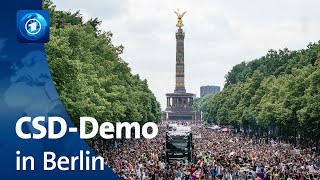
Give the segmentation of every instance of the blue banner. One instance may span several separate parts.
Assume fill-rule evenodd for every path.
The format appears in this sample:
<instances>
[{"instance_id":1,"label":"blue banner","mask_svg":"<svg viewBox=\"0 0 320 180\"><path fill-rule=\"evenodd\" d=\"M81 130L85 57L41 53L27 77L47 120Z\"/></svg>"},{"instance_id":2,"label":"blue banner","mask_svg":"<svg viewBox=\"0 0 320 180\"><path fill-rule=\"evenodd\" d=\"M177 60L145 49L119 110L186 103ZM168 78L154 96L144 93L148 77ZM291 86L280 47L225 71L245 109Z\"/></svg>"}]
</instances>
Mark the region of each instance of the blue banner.
<instances>
[{"instance_id":1,"label":"blue banner","mask_svg":"<svg viewBox=\"0 0 320 180\"><path fill-rule=\"evenodd\" d=\"M38 140L25 140L18 137L15 128L18 119L25 116L29 116L33 118L39 116L55 116L65 118L68 127L73 127L72 123L63 107L55 88L50 73L43 43L22 43L18 41L17 34L19 31L17 27L17 12L20 10L42 10L42 0L23 1L19 0L2 1L0 14L2 18L0 25L0 140L0 179L44 179L48 180L55 179L89 179L87 178L119 179L106 165L103 171L99 170L79 170L80 163L75 163L75 170L62 171L57 168L50 171L45 171L43 167L44 152L53 152L58 157L64 156L68 157L77 156L89 150L89 156L96 156L84 140L80 139L78 133L67 133L63 138L55 140L45 138ZM17 170L18 158L22 159L24 157L30 156L34 158L34 170L31 170L29 163L25 170ZM38 20L26 20L26 30L30 33L43 31L45 27L40 28ZM31 123L24 123L22 127L23 133L33 133L38 131L32 127ZM47 120L42 125L47 126ZM41 40L45 42L48 37ZM20 169L24 168L21 165Z\"/></svg>"}]
</instances>

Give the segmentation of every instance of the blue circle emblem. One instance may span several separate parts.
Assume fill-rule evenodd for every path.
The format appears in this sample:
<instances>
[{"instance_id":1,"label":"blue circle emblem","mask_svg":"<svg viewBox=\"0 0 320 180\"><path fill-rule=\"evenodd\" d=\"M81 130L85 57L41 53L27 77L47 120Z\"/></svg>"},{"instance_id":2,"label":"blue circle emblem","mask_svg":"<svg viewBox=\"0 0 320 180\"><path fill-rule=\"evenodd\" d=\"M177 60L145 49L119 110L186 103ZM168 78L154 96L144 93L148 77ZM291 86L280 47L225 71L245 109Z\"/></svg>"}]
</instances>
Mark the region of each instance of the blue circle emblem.
<instances>
[{"instance_id":1,"label":"blue circle emblem","mask_svg":"<svg viewBox=\"0 0 320 180\"><path fill-rule=\"evenodd\" d=\"M29 40L38 40L42 38L42 37L46 35L46 32L48 28L48 25L44 17L41 15L37 13L30 13L23 16L24 17L20 20L19 27L20 33L21 33L23 37Z\"/></svg>"}]
</instances>

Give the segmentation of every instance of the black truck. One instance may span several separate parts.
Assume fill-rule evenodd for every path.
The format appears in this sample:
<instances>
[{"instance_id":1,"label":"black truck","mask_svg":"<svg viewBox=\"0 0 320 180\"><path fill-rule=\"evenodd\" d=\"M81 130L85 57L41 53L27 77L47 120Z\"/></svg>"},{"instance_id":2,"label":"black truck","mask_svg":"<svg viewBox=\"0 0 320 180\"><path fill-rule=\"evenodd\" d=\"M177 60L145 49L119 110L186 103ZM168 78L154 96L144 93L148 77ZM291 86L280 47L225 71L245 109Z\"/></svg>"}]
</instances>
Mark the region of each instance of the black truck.
<instances>
[{"instance_id":1,"label":"black truck","mask_svg":"<svg viewBox=\"0 0 320 180\"><path fill-rule=\"evenodd\" d=\"M172 129L168 129L166 132L165 153L166 151L166 162L171 163L176 160L182 160L186 158L189 161L193 160L192 159L192 153L193 149L192 136L191 128L188 126L176 126L176 127Z\"/></svg>"}]
</instances>

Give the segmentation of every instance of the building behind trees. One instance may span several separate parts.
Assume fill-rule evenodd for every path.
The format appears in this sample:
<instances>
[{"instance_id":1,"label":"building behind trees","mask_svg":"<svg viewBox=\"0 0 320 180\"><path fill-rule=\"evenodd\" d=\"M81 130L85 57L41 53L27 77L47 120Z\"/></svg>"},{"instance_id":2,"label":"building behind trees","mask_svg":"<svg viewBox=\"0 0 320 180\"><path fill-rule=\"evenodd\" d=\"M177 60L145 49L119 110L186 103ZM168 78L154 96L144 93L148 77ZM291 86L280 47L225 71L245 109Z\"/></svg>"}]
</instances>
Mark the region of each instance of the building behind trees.
<instances>
[{"instance_id":1,"label":"building behind trees","mask_svg":"<svg viewBox=\"0 0 320 180\"><path fill-rule=\"evenodd\" d=\"M209 85L207 86L201 86L200 89L200 96L201 98L206 95L213 94L215 94L221 91L221 90L220 86Z\"/></svg>"}]
</instances>

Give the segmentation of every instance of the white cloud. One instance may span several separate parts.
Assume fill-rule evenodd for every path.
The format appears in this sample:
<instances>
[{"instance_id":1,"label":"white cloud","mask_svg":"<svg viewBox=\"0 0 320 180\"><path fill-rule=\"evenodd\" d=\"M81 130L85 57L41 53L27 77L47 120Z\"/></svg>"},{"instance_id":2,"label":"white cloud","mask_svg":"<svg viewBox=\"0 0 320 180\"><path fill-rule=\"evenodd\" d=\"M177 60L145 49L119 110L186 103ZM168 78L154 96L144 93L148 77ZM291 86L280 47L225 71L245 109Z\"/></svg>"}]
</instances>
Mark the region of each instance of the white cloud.
<instances>
[{"instance_id":1,"label":"white cloud","mask_svg":"<svg viewBox=\"0 0 320 180\"><path fill-rule=\"evenodd\" d=\"M175 44L176 18L173 12L178 8L188 11L184 18L186 36L185 43L186 78L187 91L199 94L199 88L203 85L213 84L223 86L225 74L236 64L258 58L266 54L269 49L281 49L287 47L291 49L304 49L309 42L318 41L320 29L320 13L318 9L320 1L314 0L270 0L260 1L244 0L240 1L236 0L221 1L213 0L194 1L190 0L103 0L93 0L89 1L81 0L53 0L58 9L75 11L80 9L87 19L97 17L103 21L101 30L113 32L114 36L113 43L125 45L125 51L122 56L130 65L134 73L139 73L141 77L147 79L151 88L164 108L165 104L165 94L174 90L175 63Z\"/></svg>"}]
</instances>

